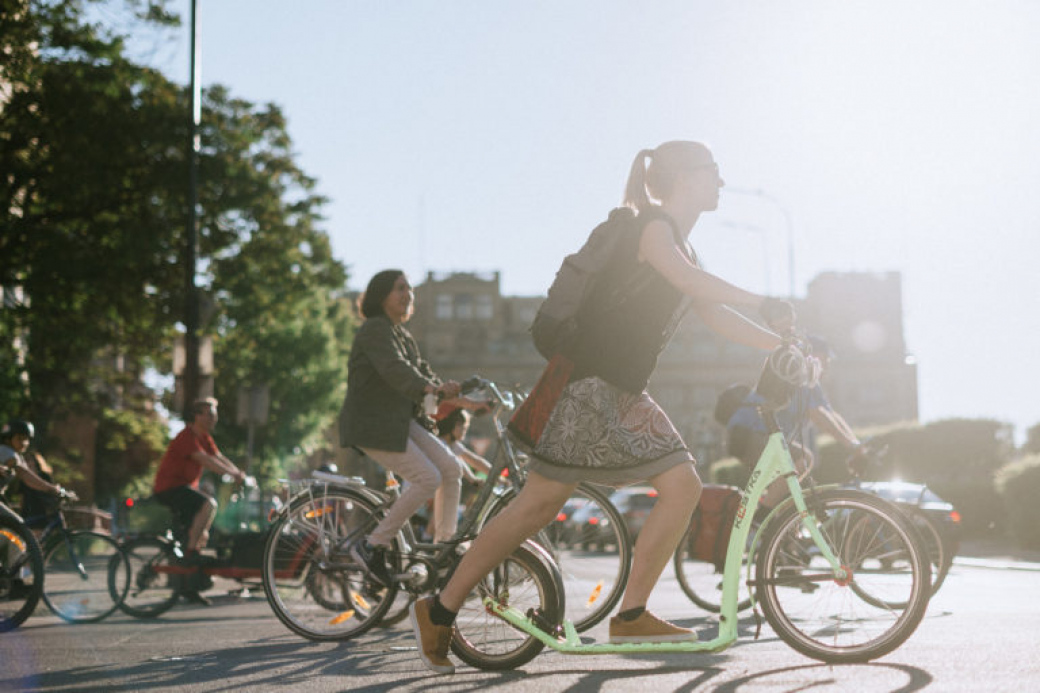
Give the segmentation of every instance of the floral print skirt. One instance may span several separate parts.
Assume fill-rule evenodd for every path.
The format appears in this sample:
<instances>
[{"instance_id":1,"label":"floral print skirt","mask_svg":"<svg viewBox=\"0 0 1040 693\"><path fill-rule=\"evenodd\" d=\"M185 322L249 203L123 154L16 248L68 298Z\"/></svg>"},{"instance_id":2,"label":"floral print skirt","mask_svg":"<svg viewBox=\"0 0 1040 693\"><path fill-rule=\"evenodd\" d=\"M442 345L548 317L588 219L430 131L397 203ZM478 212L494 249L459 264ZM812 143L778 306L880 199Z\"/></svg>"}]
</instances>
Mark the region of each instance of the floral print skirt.
<instances>
[{"instance_id":1,"label":"floral print skirt","mask_svg":"<svg viewBox=\"0 0 1040 693\"><path fill-rule=\"evenodd\" d=\"M611 485L619 485L647 479L679 464L692 462L692 457L678 432L660 406L646 393L634 394L625 392L596 377L589 377L568 384L555 407L540 438L531 451L534 456L530 468L543 476L563 482L588 481Z\"/></svg>"}]
</instances>

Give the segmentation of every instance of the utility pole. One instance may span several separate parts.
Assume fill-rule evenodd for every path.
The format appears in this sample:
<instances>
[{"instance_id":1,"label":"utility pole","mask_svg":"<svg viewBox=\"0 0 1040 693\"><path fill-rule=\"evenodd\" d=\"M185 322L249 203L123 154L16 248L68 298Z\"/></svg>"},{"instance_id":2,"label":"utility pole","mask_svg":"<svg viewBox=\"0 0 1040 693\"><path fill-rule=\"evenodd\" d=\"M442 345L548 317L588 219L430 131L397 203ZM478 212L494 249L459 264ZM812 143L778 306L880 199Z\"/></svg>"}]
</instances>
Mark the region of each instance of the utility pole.
<instances>
[{"instance_id":1,"label":"utility pole","mask_svg":"<svg viewBox=\"0 0 1040 693\"><path fill-rule=\"evenodd\" d=\"M185 262L185 366L183 382L183 412L186 419L193 403L198 398L200 374L199 359L199 308L196 281L198 221L197 217L198 195L198 168L200 149L201 95L199 49L197 39L197 0L192 0L190 23L190 70L191 116L190 137L188 157L189 171L188 219L187 224Z\"/></svg>"}]
</instances>

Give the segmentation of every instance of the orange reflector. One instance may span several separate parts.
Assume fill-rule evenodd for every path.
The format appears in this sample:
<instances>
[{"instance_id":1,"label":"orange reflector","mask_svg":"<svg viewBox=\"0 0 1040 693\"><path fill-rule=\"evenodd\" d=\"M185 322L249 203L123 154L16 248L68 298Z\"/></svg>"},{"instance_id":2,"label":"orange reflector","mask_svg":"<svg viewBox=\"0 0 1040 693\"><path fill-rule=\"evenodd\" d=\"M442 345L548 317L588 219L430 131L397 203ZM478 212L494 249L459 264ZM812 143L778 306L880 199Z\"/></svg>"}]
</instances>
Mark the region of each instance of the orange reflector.
<instances>
[{"instance_id":1,"label":"orange reflector","mask_svg":"<svg viewBox=\"0 0 1040 693\"><path fill-rule=\"evenodd\" d=\"M601 579L594 588L591 593L589 597L587 602L587 606L590 607L597 601L601 593L604 584Z\"/></svg>"},{"instance_id":2,"label":"orange reflector","mask_svg":"<svg viewBox=\"0 0 1040 693\"><path fill-rule=\"evenodd\" d=\"M369 610L371 609L370 605L367 602L359 593L352 591L350 594L353 601L359 606L364 609Z\"/></svg>"},{"instance_id":3,"label":"orange reflector","mask_svg":"<svg viewBox=\"0 0 1040 693\"><path fill-rule=\"evenodd\" d=\"M354 610L349 610L338 615L329 621L329 625L337 625L347 620L348 620L354 616Z\"/></svg>"},{"instance_id":4,"label":"orange reflector","mask_svg":"<svg viewBox=\"0 0 1040 693\"><path fill-rule=\"evenodd\" d=\"M955 523L959 523L961 520L961 514L955 510L950 512L950 520Z\"/></svg>"},{"instance_id":5,"label":"orange reflector","mask_svg":"<svg viewBox=\"0 0 1040 693\"><path fill-rule=\"evenodd\" d=\"M22 539L12 532L8 530L0 530L0 536L2 536L15 545L19 551L24 552L26 549L26 544Z\"/></svg>"}]
</instances>

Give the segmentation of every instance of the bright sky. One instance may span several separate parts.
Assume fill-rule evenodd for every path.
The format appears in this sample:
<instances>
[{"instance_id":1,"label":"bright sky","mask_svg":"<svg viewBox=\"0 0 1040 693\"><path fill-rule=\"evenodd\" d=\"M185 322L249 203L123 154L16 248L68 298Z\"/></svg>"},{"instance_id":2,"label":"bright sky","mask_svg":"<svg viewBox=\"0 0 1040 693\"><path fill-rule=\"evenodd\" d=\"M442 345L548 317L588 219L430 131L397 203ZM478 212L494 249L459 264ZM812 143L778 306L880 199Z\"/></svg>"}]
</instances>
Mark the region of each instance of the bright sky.
<instances>
[{"instance_id":1,"label":"bright sky","mask_svg":"<svg viewBox=\"0 0 1040 693\"><path fill-rule=\"evenodd\" d=\"M998 418L1023 429L1040 422L1040 307L1036 278L1040 251L1040 4L1030 0L826 0L657 0L646 2L607 0L306 0L198 0L203 84L227 84L236 96L283 107L301 166L330 198L326 226L337 255L351 267L351 287L359 289L381 268L402 267L418 284L427 271L501 271L504 293L533 295L545 292L563 255L577 248L608 209L619 204L628 169L637 150L671 139L698 139L711 145L728 184L718 211L700 221L691 238L709 269L749 290L788 293L787 219L794 234L796 295L821 271L902 271L907 344L919 363L920 412L924 421L955 416ZM182 0L186 30L149 49L146 58L180 82L187 82L187 0Z\"/></svg>"}]
</instances>

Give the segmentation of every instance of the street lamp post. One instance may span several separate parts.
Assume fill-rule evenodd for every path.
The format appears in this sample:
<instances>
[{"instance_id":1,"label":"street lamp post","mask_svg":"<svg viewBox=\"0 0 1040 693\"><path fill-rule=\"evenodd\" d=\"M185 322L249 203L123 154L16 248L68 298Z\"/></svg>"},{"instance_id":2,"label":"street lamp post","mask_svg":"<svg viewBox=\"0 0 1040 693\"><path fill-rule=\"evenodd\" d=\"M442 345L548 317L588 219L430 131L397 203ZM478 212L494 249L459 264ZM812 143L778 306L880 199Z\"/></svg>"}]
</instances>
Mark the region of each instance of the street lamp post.
<instances>
[{"instance_id":1,"label":"street lamp post","mask_svg":"<svg viewBox=\"0 0 1040 693\"><path fill-rule=\"evenodd\" d=\"M723 190L723 192L759 198L772 204L781 212L785 221L788 261L789 295L792 299L795 295L795 258L793 228L791 216L786 207L775 198L761 189L752 189L727 186Z\"/></svg>"},{"instance_id":2,"label":"street lamp post","mask_svg":"<svg viewBox=\"0 0 1040 693\"><path fill-rule=\"evenodd\" d=\"M752 233L759 238L762 250L763 260L763 266L766 294L772 294L770 263L768 248L766 241L766 232L763 228L756 225L740 222L724 221L720 224L725 227L735 229Z\"/></svg>"},{"instance_id":3,"label":"street lamp post","mask_svg":"<svg viewBox=\"0 0 1040 693\"><path fill-rule=\"evenodd\" d=\"M187 412L198 396L200 371L199 362L199 308L196 281L197 247L198 166L200 149L201 98L199 49L197 39L197 0L192 0L190 24L190 71L191 117L189 150L188 154L189 172L188 218L187 222L185 264L185 348L183 413L187 416Z\"/></svg>"}]
</instances>

